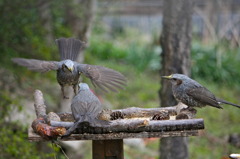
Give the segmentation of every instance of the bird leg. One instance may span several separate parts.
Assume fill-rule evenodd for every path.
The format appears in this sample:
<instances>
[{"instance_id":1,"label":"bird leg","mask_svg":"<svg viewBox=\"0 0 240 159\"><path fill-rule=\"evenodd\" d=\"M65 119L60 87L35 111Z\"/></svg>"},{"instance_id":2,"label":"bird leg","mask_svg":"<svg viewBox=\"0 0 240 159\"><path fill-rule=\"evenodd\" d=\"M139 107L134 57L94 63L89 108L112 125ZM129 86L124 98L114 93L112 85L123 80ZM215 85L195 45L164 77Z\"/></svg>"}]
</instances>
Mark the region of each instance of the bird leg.
<instances>
[{"instance_id":1,"label":"bird leg","mask_svg":"<svg viewBox=\"0 0 240 159\"><path fill-rule=\"evenodd\" d=\"M74 85L73 84L74 94L77 95L78 91L78 84Z\"/></svg>"},{"instance_id":2,"label":"bird leg","mask_svg":"<svg viewBox=\"0 0 240 159\"><path fill-rule=\"evenodd\" d=\"M64 99L69 99L69 97L65 96L64 87L65 86L61 85L61 91Z\"/></svg>"}]
</instances>

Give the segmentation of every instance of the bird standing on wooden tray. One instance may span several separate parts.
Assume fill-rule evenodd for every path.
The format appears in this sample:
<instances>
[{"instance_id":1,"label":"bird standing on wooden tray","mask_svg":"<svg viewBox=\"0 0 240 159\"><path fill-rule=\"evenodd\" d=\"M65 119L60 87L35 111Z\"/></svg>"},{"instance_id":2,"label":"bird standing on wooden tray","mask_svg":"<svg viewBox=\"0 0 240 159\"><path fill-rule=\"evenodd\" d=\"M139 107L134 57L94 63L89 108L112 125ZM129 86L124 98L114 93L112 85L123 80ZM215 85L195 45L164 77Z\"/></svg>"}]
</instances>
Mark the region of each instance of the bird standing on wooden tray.
<instances>
[{"instance_id":1,"label":"bird standing on wooden tray","mask_svg":"<svg viewBox=\"0 0 240 159\"><path fill-rule=\"evenodd\" d=\"M234 106L240 108L240 106L229 102L222 99L216 98L214 94L210 92L207 88L204 87L196 81L192 79L185 75L181 74L173 74L169 76L162 76L162 78L170 80L172 84L172 91L174 96L177 101L182 103L188 106L189 107L203 107L207 105L211 106L221 109L223 108L219 105L221 104L226 104Z\"/></svg>"},{"instance_id":2,"label":"bird standing on wooden tray","mask_svg":"<svg viewBox=\"0 0 240 159\"><path fill-rule=\"evenodd\" d=\"M110 123L110 121L102 120L98 119L99 114L102 110L102 106L100 101L99 101L98 97L96 97L90 89L87 83L80 83L79 86L80 88L78 93L73 99L71 104L71 108L73 116L75 120L75 122L73 126L68 129L65 135L62 136L65 137L71 135L76 129L80 127L81 124L88 124L89 126L96 127L101 127L105 125L109 125Z\"/></svg>"},{"instance_id":3,"label":"bird standing on wooden tray","mask_svg":"<svg viewBox=\"0 0 240 159\"><path fill-rule=\"evenodd\" d=\"M73 86L74 92L76 95L78 91L79 78L81 74L91 79L92 85L97 86L106 92L111 91L117 92L118 89L123 89L126 84L126 78L120 73L111 69L104 67L95 65L83 64L77 63L76 60L79 54L81 48L84 44L80 40L73 38L61 38L56 40L60 53L61 61L48 61L32 59L18 58L13 58L12 61L17 64L26 67L30 70L41 72L46 72L52 70L57 70L57 80L61 88L62 93L63 97L67 99L64 92L64 87L68 85Z\"/></svg>"}]
</instances>

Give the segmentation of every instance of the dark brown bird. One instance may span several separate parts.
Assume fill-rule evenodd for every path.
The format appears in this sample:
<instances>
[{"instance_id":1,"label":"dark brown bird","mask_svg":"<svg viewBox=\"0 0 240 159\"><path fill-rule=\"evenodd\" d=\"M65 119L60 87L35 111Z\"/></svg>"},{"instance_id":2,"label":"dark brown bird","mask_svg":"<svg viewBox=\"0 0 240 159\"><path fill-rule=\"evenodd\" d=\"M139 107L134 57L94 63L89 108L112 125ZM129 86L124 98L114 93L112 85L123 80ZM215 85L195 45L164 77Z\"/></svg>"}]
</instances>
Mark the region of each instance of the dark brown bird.
<instances>
[{"instance_id":1,"label":"dark brown bird","mask_svg":"<svg viewBox=\"0 0 240 159\"><path fill-rule=\"evenodd\" d=\"M75 122L73 126L68 129L66 133L63 137L68 136L72 133L78 128L79 128L81 124L86 124L86 122L89 126L96 127L102 127L102 126L110 124L110 121L103 120L99 120L98 118L99 114L102 110L102 106L99 100L93 93L89 88L89 86L85 83L80 83L79 86L80 88L78 93L73 99L71 104L71 108L73 116L75 120Z\"/></svg>"},{"instance_id":2,"label":"dark brown bird","mask_svg":"<svg viewBox=\"0 0 240 159\"><path fill-rule=\"evenodd\" d=\"M120 73L111 69L105 67L94 65L85 64L81 64L76 62L75 61L83 44L80 40L72 38L61 38L56 40L60 53L61 61L46 61L33 59L17 58L13 58L12 61L22 66L26 67L30 70L41 72L46 72L52 70L57 70L57 80L61 87L61 90L64 98L69 98L65 96L64 89L65 86L68 85L72 86L76 95L79 82L80 75L82 74L91 79L92 85L97 86L106 92L113 91L117 92L118 89L123 89L126 84L126 78Z\"/></svg>"},{"instance_id":3,"label":"dark brown bird","mask_svg":"<svg viewBox=\"0 0 240 159\"><path fill-rule=\"evenodd\" d=\"M196 81L192 79L185 75L181 74L173 74L169 76L163 76L161 77L170 80L172 84L172 90L173 94L177 101L181 102L190 107L203 107L207 105L211 106L221 109L223 108L219 105L221 104L226 104L234 106L240 108L240 106L229 102L222 99L216 98L214 94L210 92L207 88L204 87Z\"/></svg>"}]
</instances>

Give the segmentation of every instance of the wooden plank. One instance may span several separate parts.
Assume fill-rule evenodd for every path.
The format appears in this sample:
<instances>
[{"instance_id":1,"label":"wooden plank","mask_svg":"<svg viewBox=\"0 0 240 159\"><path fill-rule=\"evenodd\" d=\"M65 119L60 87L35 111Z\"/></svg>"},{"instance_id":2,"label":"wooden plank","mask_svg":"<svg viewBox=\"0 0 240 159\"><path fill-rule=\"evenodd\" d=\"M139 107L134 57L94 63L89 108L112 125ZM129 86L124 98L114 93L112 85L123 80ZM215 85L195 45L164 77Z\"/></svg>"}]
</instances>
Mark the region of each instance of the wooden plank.
<instances>
[{"instance_id":1,"label":"wooden plank","mask_svg":"<svg viewBox=\"0 0 240 159\"><path fill-rule=\"evenodd\" d=\"M124 154L123 151L123 139L117 139L115 140L93 140L92 143L92 149L93 147L92 153L93 159L123 159Z\"/></svg>"},{"instance_id":2,"label":"wooden plank","mask_svg":"<svg viewBox=\"0 0 240 159\"><path fill-rule=\"evenodd\" d=\"M137 138L160 138L165 137L184 136L198 136L199 134L199 130L183 130L185 131L181 131L157 132L149 132L131 133L122 133L124 132L119 133L115 133L99 134L86 134L88 133L80 134L73 134L70 136L61 140L67 141L82 140L113 140L118 139ZM49 141L47 140L42 138L42 137L35 133L31 127L29 127L28 136L28 140L31 141Z\"/></svg>"}]
</instances>

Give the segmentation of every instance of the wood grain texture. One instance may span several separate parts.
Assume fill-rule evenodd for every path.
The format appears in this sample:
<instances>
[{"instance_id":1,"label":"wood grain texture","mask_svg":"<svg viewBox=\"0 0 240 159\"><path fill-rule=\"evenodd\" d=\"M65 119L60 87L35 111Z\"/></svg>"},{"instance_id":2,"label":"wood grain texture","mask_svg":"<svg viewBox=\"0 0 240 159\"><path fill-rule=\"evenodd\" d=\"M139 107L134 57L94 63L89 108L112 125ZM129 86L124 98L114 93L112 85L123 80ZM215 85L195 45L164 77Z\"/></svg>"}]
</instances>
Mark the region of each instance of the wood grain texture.
<instances>
[{"instance_id":1,"label":"wood grain texture","mask_svg":"<svg viewBox=\"0 0 240 159\"><path fill-rule=\"evenodd\" d=\"M138 124L132 127L130 126L122 126L119 130L119 127L116 127L117 123L112 129L111 126L107 126L102 128L93 128L91 129L91 133L73 134L70 136L66 138L62 139L63 140L103 140L114 139L135 138L143 138L156 137L158 138L174 136L197 136L198 134L198 130L204 129L204 126L203 119L190 119L186 120L173 120L153 121L149 121L146 125L142 126L137 126ZM29 140L32 141L41 141L46 140L37 135L32 132L34 131L29 130ZM94 135L94 131L96 132ZM141 123L140 121L137 122Z\"/></svg>"},{"instance_id":2,"label":"wood grain texture","mask_svg":"<svg viewBox=\"0 0 240 159\"><path fill-rule=\"evenodd\" d=\"M147 108L131 107L123 109L110 110L112 112L106 111L106 113L111 113L120 112L125 120L125 118L150 118L157 114L161 113L162 112L166 112L171 116L173 116L177 114L176 106L170 106L170 107L152 108ZM71 112L65 112L63 113L57 113L61 119L61 121L74 121L73 117ZM103 115L105 115L104 113Z\"/></svg>"},{"instance_id":3,"label":"wood grain texture","mask_svg":"<svg viewBox=\"0 0 240 159\"><path fill-rule=\"evenodd\" d=\"M89 127L84 129L84 131L79 130L78 134L79 133L90 133L94 134L107 133L114 133L123 132L128 133L149 132L170 131L178 131L191 130L195 130L204 129L204 124L203 119L195 119L175 120L162 120L156 121L144 119L123 119L119 120L113 121L108 125L105 125L101 127ZM75 123L71 122L63 122L51 121L51 125L54 127L64 127L66 124L67 126L66 128L70 127Z\"/></svg>"},{"instance_id":4,"label":"wood grain texture","mask_svg":"<svg viewBox=\"0 0 240 159\"><path fill-rule=\"evenodd\" d=\"M124 158L123 147L123 139L117 139L115 140L94 140L93 139L92 144L93 152L92 150L93 159L122 159Z\"/></svg>"},{"instance_id":5,"label":"wood grain texture","mask_svg":"<svg viewBox=\"0 0 240 159\"><path fill-rule=\"evenodd\" d=\"M113 140L118 139L137 138L162 138L167 137L186 136L198 136L200 130L186 130L184 131L178 131L160 132L149 132L131 133L122 133L124 132L117 133L99 134L86 134L88 133L80 134L73 134L70 136L61 140L66 141L85 140ZM29 127L28 134L28 140L31 141L50 141L46 139L44 139L33 131L31 127Z\"/></svg>"}]
</instances>

